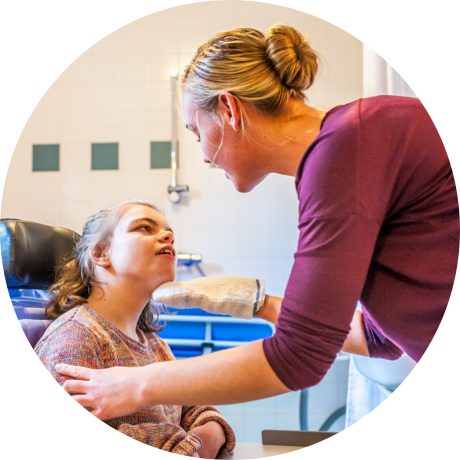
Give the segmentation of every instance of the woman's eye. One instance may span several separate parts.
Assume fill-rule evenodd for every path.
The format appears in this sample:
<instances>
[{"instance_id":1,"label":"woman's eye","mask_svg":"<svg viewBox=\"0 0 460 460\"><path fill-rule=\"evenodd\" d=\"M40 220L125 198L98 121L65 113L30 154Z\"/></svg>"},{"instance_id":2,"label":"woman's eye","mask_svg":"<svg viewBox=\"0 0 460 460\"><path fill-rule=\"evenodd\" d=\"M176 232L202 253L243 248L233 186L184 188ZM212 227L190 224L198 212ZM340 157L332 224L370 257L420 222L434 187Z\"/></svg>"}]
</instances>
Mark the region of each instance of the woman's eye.
<instances>
[{"instance_id":1,"label":"woman's eye","mask_svg":"<svg viewBox=\"0 0 460 460\"><path fill-rule=\"evenodd\" d=\"M143 229L147 231L150 231L150 227L146 225L145 225L143 226L142 226L138 228L139 230Z\"/></svg>"}]
</instances>

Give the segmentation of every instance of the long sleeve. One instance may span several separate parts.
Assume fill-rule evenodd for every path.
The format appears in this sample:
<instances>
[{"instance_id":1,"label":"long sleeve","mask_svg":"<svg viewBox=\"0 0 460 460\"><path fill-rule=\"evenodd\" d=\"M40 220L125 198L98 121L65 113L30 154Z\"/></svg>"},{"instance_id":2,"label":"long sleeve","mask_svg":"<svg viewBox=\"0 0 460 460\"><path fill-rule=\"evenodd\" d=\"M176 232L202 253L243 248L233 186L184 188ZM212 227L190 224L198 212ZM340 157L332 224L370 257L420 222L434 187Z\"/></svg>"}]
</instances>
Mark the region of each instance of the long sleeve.
<instances>
[{"instance_id":1,"label":"long sleeve","mask_svg":"<svg viewBox=\"0 0 460 460\"><path fill-rule=\"evenodd\" d=\"M37 344L35 350L39 358L56 381L62 386L66 380L72 379L72 377L64 376L58 373L55 369L55 364L62 363L86 367L94 369L99 369L103 367L100 358L100 353L97 351L101 348L96 342L94 335L83 326L73 320L61 325L53 330Z\"/></svg>"},{"instance_id":2,"label":"long sleeve","mask_svg":"<svg viewBox=\"0 0 460 460\"><path fill-rule=\"evenodd\" d=\"M446 151L432 121L419 101L414 98L381 97L360 100L332 110L324 118L320 133L308 148L297 170L296 183L299 200L299 241L294 263L274 336L264 340L264 352L271 367L283 383L293 391L315 385L323 378L346 339L358 300L369 313L363 325L371 356L396 359L402 350L416 361L420 359L436 332L449 300L458 261L459 222L456 189Z\"/></svg>"},{"instance_id":3,"label":"long sleeve","mask_svg":"<svg viewBox=\"0 0 460 460\"><path fill-rule=\"evenodd\" d=\"M395 360L401 357L403 353L401 349L388 339L379 329L365 308L362 309L362 321L363 329L370 357L375 358L380 358L390 360Z\"/></svg>"},{"instance_id":4,"label":"long sleeve","mask_svg":"<svg viewBox=\"0 0 460 460\"><path fill-rule=\"evenodd\" d=\"M187 432L193 428L206 424L207 422L214 421L220 424L224 430L226 438L226 442L219 451L217 458L225 458L234 450L236 443L235 435L232 429L224 418L222 413L212 406L183 406L182 411L181 425Z\"/></svg>"},{"instance_id":5,"label":"long sleeve","mask_svg":"<svg viewBox=\"0 0 460 460\"><path fill-rule=\"evenodd\" d=\"M52 324L35 348L38 357L61 386L70 378L58 374L55 369L57 362L97 369L119 366L144 366L152 363L175 360L175 358L166 342L153 333L145 334L138 329L141 341L137 342L126 336L88 307L82 306L64 314ZM143 408L141 411L121 417L105 420L105 423L118 431L138 441L159 449L182 455L189 456L202 448L202 442L196 435L187 432L192 428L199 426L213 420L221 424L224 428L227 440L219 455L225 456L232 451L235 443L233 431L223 418L222 414L214 408L205 406L188 408L170 405L157 405Z\"/></svg>"},{"instance_id":6,"label":"long sleeve","mask_svg":"<svg viewBox=\"0 0 460 460\"><path fill-rule=\"evenodd\" d=\"M188 434L184 429L176 425L169 423L143 423L137 425L123 424L118 427L118 431L136 440L156 448L181 455L190 456L202 447L200 439L192 434Z\"/></svg>"}]
</instances>

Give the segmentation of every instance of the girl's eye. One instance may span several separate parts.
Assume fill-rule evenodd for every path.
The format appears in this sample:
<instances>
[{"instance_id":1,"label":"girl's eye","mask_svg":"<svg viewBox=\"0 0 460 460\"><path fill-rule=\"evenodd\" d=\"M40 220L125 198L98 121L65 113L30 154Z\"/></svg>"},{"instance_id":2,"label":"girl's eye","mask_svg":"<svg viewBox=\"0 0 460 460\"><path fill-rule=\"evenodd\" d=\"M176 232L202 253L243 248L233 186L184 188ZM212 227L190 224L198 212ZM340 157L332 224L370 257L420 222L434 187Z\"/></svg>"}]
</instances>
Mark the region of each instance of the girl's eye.
<instances>
[{"instance_id":1,"label":"girl's eye","mask_svg":"<svg viewBox=\"0 0 460 460\"><path fill-rule=\"evenodd\" d=\"M146 231L150 231L150 227L146 225L139 227L139 229L145 229Z\"/></svg>"}]
</instances>

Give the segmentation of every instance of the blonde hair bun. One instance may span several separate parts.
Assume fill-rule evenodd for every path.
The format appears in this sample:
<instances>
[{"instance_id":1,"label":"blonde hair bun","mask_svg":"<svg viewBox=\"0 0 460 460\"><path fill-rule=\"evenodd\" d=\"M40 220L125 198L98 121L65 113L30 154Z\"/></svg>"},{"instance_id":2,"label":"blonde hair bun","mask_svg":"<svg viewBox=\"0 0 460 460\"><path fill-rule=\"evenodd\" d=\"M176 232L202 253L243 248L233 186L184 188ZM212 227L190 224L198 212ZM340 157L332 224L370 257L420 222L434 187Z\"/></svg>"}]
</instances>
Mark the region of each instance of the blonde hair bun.
<instances>
[{"instance_id":1,"label":"blonde hair bun","mask_svg":"<svg viewBox=\"0 0 460 460\"><path fill-rule=\"evenodd\" d=\"M268 113L279 113L293 97L308 102L305 92L313 83L318 69L318 56L301 33L291 26L281 24L272 26L266 33L250 28L240 28L218 33L199 48L189 64L184 69L179 78L179 85L182 90L189 92L197 106L212 111L216 105L221 92L231 92L238 100L252 103L255 107Z\"/></svg>"},{"instance_id":2,"label":"blonde hair bun","mask_svg":"<svg viewBox=\"0 0 460 460\"><path fill-rule=\"evenodd\" d=\"M279 24L274 26L267 30L266 34L267 50L267 57L284 85L295 90L301 91L305 91L313 84L318 68L318 57L315 51L311 47L306 38L297 30L291 26Z\"/></svg>"}]
</instances>

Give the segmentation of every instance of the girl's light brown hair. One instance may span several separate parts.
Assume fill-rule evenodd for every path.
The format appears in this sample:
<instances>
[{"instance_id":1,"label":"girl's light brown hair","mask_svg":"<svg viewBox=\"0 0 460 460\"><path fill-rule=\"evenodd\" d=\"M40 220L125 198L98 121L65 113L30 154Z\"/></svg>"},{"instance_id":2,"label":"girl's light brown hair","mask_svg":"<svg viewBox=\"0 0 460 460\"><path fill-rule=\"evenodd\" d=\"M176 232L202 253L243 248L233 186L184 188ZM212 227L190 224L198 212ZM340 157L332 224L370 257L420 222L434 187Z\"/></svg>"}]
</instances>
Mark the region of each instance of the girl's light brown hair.
<instances>
[{"instance_id":1,"label":"girl's light brown hair","mask_svg":"<svg viewBox=\"0 0 460 460\"><path fill-rule=\"evenodd\" d=\"M160 212L158 208L151 203L141 200L132 199L124 201L104 209L91 216L84 225L82 235L76 239L71 260L64 264L58 271L57 280L49 289L52 297L46 306L46 313L50 318L55 319L70 310L85 303L94 287L102 285L95 278L95 265L91 255L93 250L98 244L105 248L109 247L114 229L123 210L129 206L142 205ZM138 322L138 327L144 332L159 332L164 328L158 324L160 310L149 301L141 313Z\"/></svg>"},{"instance_id":2,"label":"girl's light brown hair","mask_svg":"<svg viewBox=\"0 0 460 460\"><path fill-rule=\"evenodd\" d=\"M313 84L318 68L319 57L302 34L293 27L281 24L271 27L266 33L250 28L240 28L218 33L198 49L190 64L186 66L179 78L179 86L190 95L196 106L211 111L216 107L219 95L223 92L228 92L240 100L252 103L256 108L271 114L276 114L281 112L290 98L298 98L307 103L305 91Z\"/></svg>"}]
</instances>

